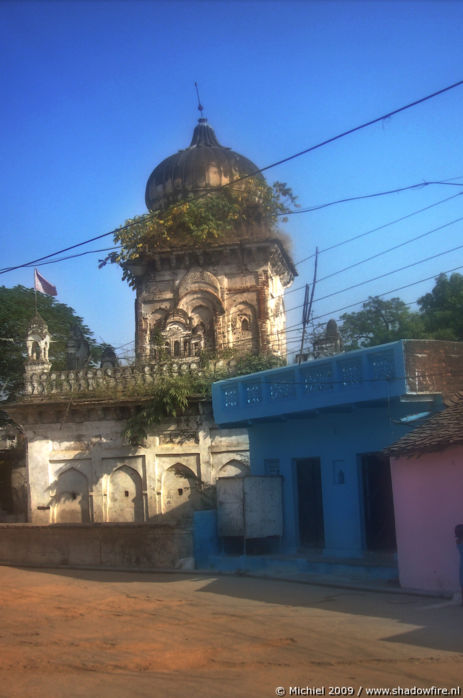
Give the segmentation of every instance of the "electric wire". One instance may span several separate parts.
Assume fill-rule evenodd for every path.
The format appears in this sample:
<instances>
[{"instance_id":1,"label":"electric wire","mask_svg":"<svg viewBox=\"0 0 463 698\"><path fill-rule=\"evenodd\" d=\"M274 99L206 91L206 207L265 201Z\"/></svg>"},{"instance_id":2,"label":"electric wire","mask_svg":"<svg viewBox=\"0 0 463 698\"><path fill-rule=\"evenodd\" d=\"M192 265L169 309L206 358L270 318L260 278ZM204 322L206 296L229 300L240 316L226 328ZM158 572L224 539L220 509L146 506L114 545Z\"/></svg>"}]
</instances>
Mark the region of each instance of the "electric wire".
<instances>
[{"instance_id":1,"label":"electric wire","mask_svg":"<svg viewBox=\"0 0 463 698\"><path fill-rule=\"evenodd\" d=\"M375 298L376 297L380 298L391 293L394 293L430 280L435 279L435 274L427 277L395 288L380 294L375 294ZM330 312L319 315L312 318L313 321L317 320L323 317L337 313L347 308L353 307L367 301L362 301L350 304L343 307ZM447 274L452 273L458 271L463 268L463 265L461 265L440 273Z\"/></svg>"},{"instance_id":2,"label":"electric wire","mask_svg":"<svg viewBox=\"0 0 463 698\"><path fill-rule=\"evenodd\" d=\"M376 193L364 195L358 195L337 200L323 204L297 210L292 210L278 215L294 215L317 211L331 206L349 202L373 198L384 196L409 190L420 189L430 185L442 185L463 187L463 184L449 181L425 181L420 183L403 187Z\"/></svg>"},{"instance_id":3,"label":"electric wire","mask_svg":"<svg viewBox=\"0 0 463 698\"><path fill-rule=\"evenodd\" d=\"M319 302L326 299L344 292L372 282L393 274L410 268L445 255L463 248L463 244L453 248L443 251L422 259L382 274L344 288L321 297L315 299L315 302Z\"/></svg>"},{"instance_id":4,"label":"electric wire","mask_svg":"<svg viewBox=\"0 0 463 698\"><path fill-rule=\"evenodd\" d=\"M319 250L319 254L327 252L342 246L348 243L362 238L392 225L403 221L413 216L433 208L449 201L463 194L463 192L458 192L458 193L439 201L400 217L380 226L356 235L334 244L326 248ZM315 257L315 253L312 254L302 259L295 263L295 267Z\"/></svg>"},{"instance_id":5,"label":"electric wire","mask_svg":"<svg viewBox=\"0 0 463 698\"><path fill-rule=\"evenodd\" d=\"M319 254L326 252L346 244L357 239L359 239L425 211L447 202L463 194L463 191L456 194L445 198L427 206L412 212L406 215L375 228L342 241L322 250L319 250ZM29 268L35 266L43 266L57 262L70 260L82 256L90 254L108 251L112 251L122 249L119 247L111 247L96 250L92 250L60 258L56 260L51 260L47 262L32 262L24 264L19 267L11 267L0 269L0 275L17 268ZM310 255L302 259L295 263L296 267L309 260L314 257L314 252ZM305 287L301 286L292 289L286 292L286 296ZM331 205L332 204L325 204L324 207ZM58 252L48 256L54 256Z\"/></svg>"},{"instance_id":6,"label":"electric wire","mask_svg":"<svg viewBox=\"0 0 463 698\"><path fill-rule=\"evenodd\" d=\"M319 143L273 163L244 176L235 182L244 180L277 166L283 164L338 140L372 125L376 124L411 108L427 101L455 88L463 85L463 79L424 97L409 103L401 107L359 125L327 139ZM224 187L232 183L227 183Z\"/></svg>"},{"instance_id":7,"label":"electric wire","mask_svg":"<svg viewBox=\"0 0 463 698\"><path fill-rule=\"evenodd\" d=\"M319 251L320 254L326 252L355 240L366 236L425 211L447 202L463 194L463 191L434 203L423 208L419 209L399 218L375 228L342 241ZM121 249L120 247L112 247L108 248L103 248L95 250L91 250L81 253L66 256L55 260L33 263L33 262L21 265L21 268L29 268L35 266L43 266L80 257L85 255L109 251L113 251ZM309 260L314 257L314 253L294 264L296 267ZM286 291L286 295L293 293L305 287L304 285ZM0 274L13 270L13 268L5 268L0 270Z\"/></svg>"},{"instance_id":8,"label":"electric wire","mask_svg":"<svg viewBox=\"0 0 463 698\"><path fill-rule=\"evenodd\" d=\"M433 233L441 230L463 220L462 216L423 233L408 239L392 247L386 249L368 257L364 258L345 267L329 274L319 279L316 283L319 283L351 269L381 256L427 236ZM275 296L275 299L281 297L285 297L306 287L305 284L303 284Z\"/></svg>"},{"instance_id":9,"label":"electric wire","mask_svg":"<svg viewBox=\"0 0 463 698\"><path fill-rule=\"evenodd\" d=\"M441 230L463 220L463 216L438 227L402 242L387 249L351 264L341 269L327 275L318 280L318 283L342 273L381 256L392 251L394 251L409 244L425 237L433 233Z\"/></svg>"},{"instance_id":10,"label":"electric wire","mask_svg":"<svg viewBox=\"0 0 463 698\"><path fill-rule=\"evenodd\" d=\"M437 91L418 99L380 116L338 134L287 157L270 164L222 185L216 191L229 187L256 175L314 151L349 135L375 124L390 118L409 109L432 99L460 86L463 85L463 80L460 80ZM115 232L127 229L138 223L134 221L111 231L93 237L87 240L67 247L55 252L30 261L26 263L2 269L0 273L4 273L36 264L47 259L71 250L115 233ZM206 194L202 194L198 198Z\"/></svg>"},{"instance_id":11,"label":"electric wire","mask_svg":"<svg viewBox=\"0 0 463 698\"><path fill-rule=\"evenodd\" d=\"M83 252L51 260L42 262L38 264L34 264L32 263L23 265L24 268L30 268L36 266L44 266L64 261L71 259L77 258L91 254L109 251L112 251L120 249L120 247L110 247L96 250L90 250ZM4 273L1 270L0 273Z\"/></svg>"}]
</instances>

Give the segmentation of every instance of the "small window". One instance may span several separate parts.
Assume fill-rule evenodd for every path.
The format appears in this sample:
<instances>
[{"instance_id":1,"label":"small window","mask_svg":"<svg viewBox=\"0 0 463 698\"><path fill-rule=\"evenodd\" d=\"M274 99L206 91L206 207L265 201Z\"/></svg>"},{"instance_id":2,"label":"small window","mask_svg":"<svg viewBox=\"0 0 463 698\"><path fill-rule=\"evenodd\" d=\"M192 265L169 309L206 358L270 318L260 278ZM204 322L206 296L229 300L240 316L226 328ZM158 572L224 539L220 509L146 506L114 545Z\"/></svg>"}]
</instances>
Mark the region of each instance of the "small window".
<instances>
[{"instance_id":1,"label":"small window","mask_svg":"<svg viewBox=\"0 0 463 698\"><path fill-rule=\"evenodd\" d=\"M184 489L180 488L178 490L178 495L181 496L183 495L183 490Z\"/></svg>"},{"instance_id":2,"label":"small window","mask_svg":"<svg viewBox=\"0 0 463 698\"><path fill-rule=\"evenodd\" d=\"M241 321L241 331L246 332L248 332L250 328L249 321L247 318L243 318Z\"/></svg>"},{"instance_id":3,"label":"small window","mask_svg":"<svg viewBox=\"0 0 463 698\"><path fill-rule=\"evenodd\" d=\"M175 341L174 344L174 357L179 357L180 355L180 343L179 341Z\"/></svg>"},{"instance_id":4,"label":"small window","mask_svg":"<svg viewBox=\"0 0 463 698\"><path fill-rule=\"evenodd\" d=\"M125 490L124 495L126 496L124 497L129 497L129 491Z\"/></svg>"}]
</instances>

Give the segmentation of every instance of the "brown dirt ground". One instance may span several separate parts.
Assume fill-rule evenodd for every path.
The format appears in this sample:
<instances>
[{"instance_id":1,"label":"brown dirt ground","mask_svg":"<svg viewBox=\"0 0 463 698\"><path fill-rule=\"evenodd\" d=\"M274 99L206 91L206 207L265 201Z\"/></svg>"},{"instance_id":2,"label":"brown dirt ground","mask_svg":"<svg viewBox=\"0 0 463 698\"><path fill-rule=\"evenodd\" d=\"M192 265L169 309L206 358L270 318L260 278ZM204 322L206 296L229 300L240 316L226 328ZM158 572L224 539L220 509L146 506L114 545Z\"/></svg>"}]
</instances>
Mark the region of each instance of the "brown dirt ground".
<instances>
[{"instance_id":1,"label":"brown dirt ground","mask_svg":"<svg viewBox=\"0 0 463 698\"><path fill-rule=\"evenodd\" d=\"M259 579L176 574L63 570L39 570L0 567L1 622L0 627L0 696L7 698L23 697L76 698L82 696L104 698L192 696L274 696L276 686L294 686L325 687L325 695L329 695L329 686L362 687L453 687L463 683L463 608L442 600L405 595L374 593Z\"/></svg>"}]
</instances>

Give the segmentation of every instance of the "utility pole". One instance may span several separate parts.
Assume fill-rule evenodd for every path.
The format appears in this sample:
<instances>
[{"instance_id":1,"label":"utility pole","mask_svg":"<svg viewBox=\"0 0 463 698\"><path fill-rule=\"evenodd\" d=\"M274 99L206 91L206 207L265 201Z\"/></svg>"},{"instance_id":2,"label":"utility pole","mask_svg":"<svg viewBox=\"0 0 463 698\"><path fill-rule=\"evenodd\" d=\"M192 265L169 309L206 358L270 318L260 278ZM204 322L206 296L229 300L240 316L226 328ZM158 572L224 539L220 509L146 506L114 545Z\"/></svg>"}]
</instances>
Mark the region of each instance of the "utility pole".
<instances>
[{"instance_id":1,"label":"utility pole","mask_svg":"<svg viewBox=\"0 0 463 698\"><path fill-rule=\"evenodd\" d=\"M309 299L309 292L310 286L306 283L305 291L305 295L302 316L302 331L301 344L298 363L300 364L302 360L306 327L310 320L312 309L315 288L317 279L318 257L318 247L316 247L314 267L314 275Z\"/></svg>"}]
</instances>

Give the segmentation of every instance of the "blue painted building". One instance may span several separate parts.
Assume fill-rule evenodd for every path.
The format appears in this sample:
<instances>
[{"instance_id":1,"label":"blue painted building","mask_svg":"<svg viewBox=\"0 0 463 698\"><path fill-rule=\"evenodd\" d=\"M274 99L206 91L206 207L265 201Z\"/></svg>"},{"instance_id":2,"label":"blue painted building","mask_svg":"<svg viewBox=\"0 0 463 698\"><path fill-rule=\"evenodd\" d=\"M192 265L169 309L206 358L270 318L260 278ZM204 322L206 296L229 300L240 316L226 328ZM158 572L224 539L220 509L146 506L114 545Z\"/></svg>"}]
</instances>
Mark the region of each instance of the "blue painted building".
<instances>
[{"instance_id":1,"label":"blue painted building","mask_svg":"<svg viewBox=\"0 0 463 698\"><path fill-rule=\"evenodd\" d=\"M213 410L216 423L222 427L247 426L249 431L251 471L253 475L281 475L283 483L283 536L279 550L289 554L314 550L332 558L359 558L369 552L395 551L395 525L389 460L381 451L417 425L420 419L442 408L442 395L458 389L455 377L461 374L462 344L427 340L403 340L397 342L217 382L213 386Z\"/></svg>"}]
</instances>

